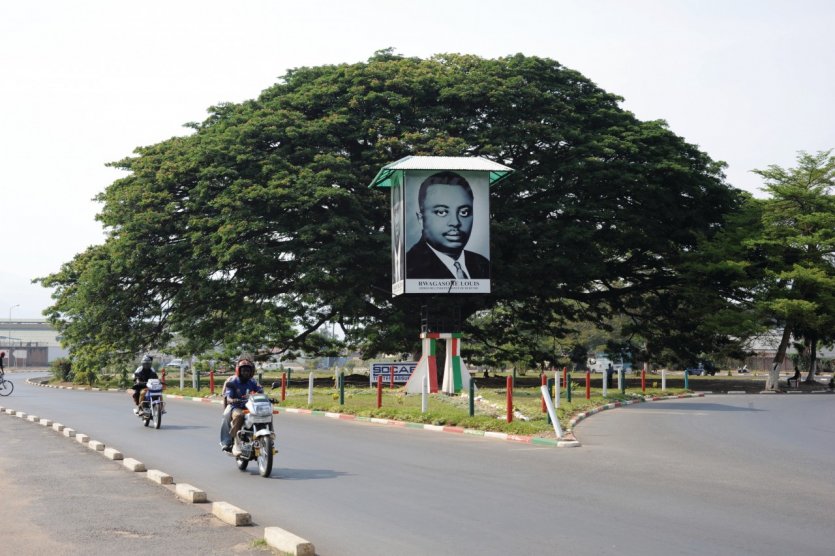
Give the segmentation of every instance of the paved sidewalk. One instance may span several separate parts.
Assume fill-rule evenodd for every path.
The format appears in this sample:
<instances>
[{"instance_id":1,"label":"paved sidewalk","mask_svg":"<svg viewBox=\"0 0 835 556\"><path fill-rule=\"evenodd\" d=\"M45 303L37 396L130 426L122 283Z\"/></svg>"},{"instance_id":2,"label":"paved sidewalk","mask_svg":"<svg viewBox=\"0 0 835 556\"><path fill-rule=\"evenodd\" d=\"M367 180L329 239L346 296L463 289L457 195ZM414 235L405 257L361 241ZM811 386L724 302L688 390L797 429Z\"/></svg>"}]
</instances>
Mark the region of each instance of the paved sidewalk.
<instances>
[{"instance_id":1,"label":"paved sidewalk","mask_svg":"<svg viewBox=\"0 0 835 556\"><path fill-rule=\"evenodd\" d=\"M47 428L0 413L0 521L3 525L0 552L8 554L79 556L93 554L176 554L259 555L278 554L268 547L254 547L253 542L262 536L263 528L231 527L212 516L210 504L190 504L180 501L166 488L156 484L91 450Z\"/></svg>"}]
</instances>

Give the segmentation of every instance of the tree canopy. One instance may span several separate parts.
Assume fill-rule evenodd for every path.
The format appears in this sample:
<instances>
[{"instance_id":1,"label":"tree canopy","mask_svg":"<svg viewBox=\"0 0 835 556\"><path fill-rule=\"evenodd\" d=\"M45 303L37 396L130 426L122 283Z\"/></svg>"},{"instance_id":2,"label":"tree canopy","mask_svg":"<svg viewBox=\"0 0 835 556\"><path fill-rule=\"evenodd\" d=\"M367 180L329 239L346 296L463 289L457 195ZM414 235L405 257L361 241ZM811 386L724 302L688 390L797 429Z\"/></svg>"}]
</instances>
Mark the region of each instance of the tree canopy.
<instances>
[{"instance_id":1,"label":"tree canopy","mask_svg":"<svg viewBox=\"0 0 835 556\"><path fill-rule=\"evenodd\" d=\"M333 321L343 329L346 342L370 354L411 352L417 343L421 305L442 300L390 295L388 192L367 187L380 167L408 155L483 156L516 169L512 177L491 190L492 295L454 298L464 317L499 307L514 327L489 333L506 334L543 327L562 331L560 323L600 317L636 306L681 284L682 266L700 244L721 231L725 220L742 202L738 192L725 183L721 165L668 129L664 121L641 121L618 105L621 99L553 60L519 54L495 59L447 53L427 59L401 57L386 49L363 63L298 68L288 72L256 99L211 107L206 121L188 124L193 133L136 149L134 155L111 164L127 172L97 197L103 206L98 217L109 233L105 243L80 254L41 282L54 290L55 303L47 312L74 350L130 352L180 339L183 349L196 352L222 343L240 349L303 349L319 327ZM477 341L490 341L487 330L468 328Z\"/></svg>"},{"instance_id":2,"label":"tree canopy","mask_svg":"<svg viewBox=\"0 0 835 556\"><path fill-rule=\"evenodd\" d=\"M763 203L763 234L752 243L764 253L768 261L757 305L766 321L785 330L767 387L776 390L778 382L778 365L782 362L790 336L803 339L809 352L810 363L808 380L814 380L815 372L816 348L819 343L832 344L835 338L835 224L835 157L828 151L811 154L802 151L797 155L797 167L787 169L774 165L755 172L763 177L771 197Z\"/></svg>"}]
</instances>

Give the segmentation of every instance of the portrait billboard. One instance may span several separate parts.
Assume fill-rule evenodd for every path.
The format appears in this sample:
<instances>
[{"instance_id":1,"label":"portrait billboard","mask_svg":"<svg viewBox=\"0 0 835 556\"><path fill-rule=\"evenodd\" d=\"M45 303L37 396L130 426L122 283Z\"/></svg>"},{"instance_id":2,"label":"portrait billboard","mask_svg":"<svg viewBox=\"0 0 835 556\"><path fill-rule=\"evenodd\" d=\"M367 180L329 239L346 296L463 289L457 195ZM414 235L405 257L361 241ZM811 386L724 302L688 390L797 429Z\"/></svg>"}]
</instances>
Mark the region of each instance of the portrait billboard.
<instances>
[{"instance_id":1,"label":"portrait billboard","mask_svg":"<svg viewBox=\"0 0 835 556\"><path fill-rule=\"evenodd\" d=\"M391 203L392 241L391 249L392 251L392 294L395 296L405 293L405 217L403 195L404 189L399 173L392 178L391 193Z\"/></svg>"},{"instance_id":2,"label":"portrait billboard","mask_svg":"<svg viewBox=\"0 0 835 556\"><path fill-rule=\"evenodd\" d=\"M403 182L394 187L392 197L393 219L395 202L400 202L404 218L397 221L403 225L405 253L397 260L402 278L402 289L398 288L399 293L434 294L477 294L490 293L489 210L488 172L457 170L411 170L403 173ZM395 195L395 189L401 193Z\"/></svg>"}]
</instances>

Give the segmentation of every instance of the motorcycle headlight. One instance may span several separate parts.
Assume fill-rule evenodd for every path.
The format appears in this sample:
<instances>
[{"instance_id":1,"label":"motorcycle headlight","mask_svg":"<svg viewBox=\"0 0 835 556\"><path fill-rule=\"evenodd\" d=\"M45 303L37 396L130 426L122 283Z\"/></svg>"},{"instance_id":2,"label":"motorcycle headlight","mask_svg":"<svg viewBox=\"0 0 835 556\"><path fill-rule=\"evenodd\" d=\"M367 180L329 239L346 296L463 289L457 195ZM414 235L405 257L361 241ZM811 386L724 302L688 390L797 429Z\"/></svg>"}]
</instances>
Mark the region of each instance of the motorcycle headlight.
<instances>
[{"instance_id":1,"label":"motorcycle headlight","mask_svg":"<svg viewBox=\"0 0 835 556\"><path fill-rule=\"evenodd\" d=\"M269 404L255 404L253 414L260 417L272 415L272 410Z\"/></svg>"}]
</instances>

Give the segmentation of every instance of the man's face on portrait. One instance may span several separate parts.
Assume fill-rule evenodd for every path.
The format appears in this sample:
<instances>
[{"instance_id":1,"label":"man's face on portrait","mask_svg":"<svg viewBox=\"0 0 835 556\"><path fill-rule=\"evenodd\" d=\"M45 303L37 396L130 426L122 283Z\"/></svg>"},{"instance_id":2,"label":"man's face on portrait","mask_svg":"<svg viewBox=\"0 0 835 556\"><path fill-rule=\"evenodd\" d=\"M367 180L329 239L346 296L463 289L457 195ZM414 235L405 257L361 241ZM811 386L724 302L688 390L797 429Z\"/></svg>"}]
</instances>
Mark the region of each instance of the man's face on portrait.
<instances>
[{"instance_id":1,"label":"man's face on portrait","mask_svg":"<svg viewBox=\"0 0 835 556\"><path fill-rule=\"evenodd\" d=\"M471 233L473 222L473 199L469 191L460 185L440 184L428 185L422 211L417 215L423 230L423 236L429 245L437 250L457 257L468 241Z\"/></svg>"}]
</instances>

